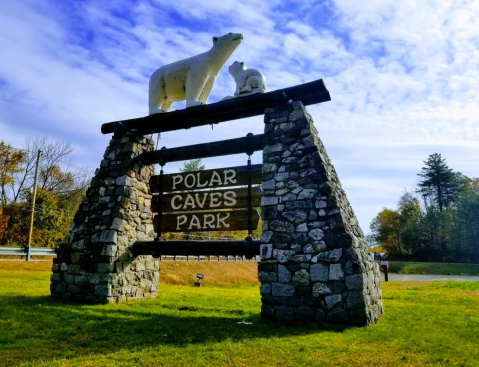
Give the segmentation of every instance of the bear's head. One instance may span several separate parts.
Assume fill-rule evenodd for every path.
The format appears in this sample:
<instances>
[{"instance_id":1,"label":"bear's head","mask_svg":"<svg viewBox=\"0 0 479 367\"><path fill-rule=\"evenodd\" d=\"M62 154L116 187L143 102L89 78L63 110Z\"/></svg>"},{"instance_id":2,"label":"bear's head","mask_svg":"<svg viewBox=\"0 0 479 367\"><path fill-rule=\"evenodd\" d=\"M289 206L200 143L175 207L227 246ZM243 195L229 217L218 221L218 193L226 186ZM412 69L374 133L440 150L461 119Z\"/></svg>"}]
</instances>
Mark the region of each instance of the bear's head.
<instances>
[{"instance_id":1,"label":"bear's head","mask_svg":"<svg viewBox=\"0 0 479 367\"><path fill-rule=\"evenodd\" d=\"M242 70L246 70L246 66L245 66L244 62L235 61L232 65L230 65L228 69L230 74L234 77L237 72Z\"/></svg>"},{"instance_id":2,"label":"bear's head","mask_svg":"<svg viewBox=\"0 0 479 367\"><path fill-rule=\"evenodd\" d=\"M236 47L240 44L243 39L243 35L239 33L229 33L225 35L220 37L214 37L212 38L214 47L220 47L234 44L234 47Z\"/></svg>"}]
</instances>

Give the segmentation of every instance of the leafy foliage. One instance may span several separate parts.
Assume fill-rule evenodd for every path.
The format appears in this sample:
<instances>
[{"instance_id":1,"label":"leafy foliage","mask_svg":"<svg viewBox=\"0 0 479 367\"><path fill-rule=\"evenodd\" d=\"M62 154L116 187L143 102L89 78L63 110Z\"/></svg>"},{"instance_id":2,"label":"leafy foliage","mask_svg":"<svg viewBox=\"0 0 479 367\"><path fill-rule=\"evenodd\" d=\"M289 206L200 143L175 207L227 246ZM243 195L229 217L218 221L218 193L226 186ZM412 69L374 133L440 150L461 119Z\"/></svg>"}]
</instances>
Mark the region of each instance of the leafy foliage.
<instances>
[{"instance_id":1,"label":"leafy foliage","mask_svg":"<svg viewBox=\"0 0 479 367\"><path fill-rule=\"evenodd\" d=\"M384 208L371 223L371 236L382 246L390 259L450 262L479 262L479 179L471 179L449 168L440 154L431 154L420 174L421 179L415 192L406 192L400 199L396 210Z\"/></svg>"},{"instance_id":2,"label":"leafy foliage","mask_svg":"<svg viewBox=\"0 0 479 367\"><path fill-rule=\"evenodd\" d=\"M188 161L184 163L183 167L181 168L180 169L181 172L191 172L203 170L205 169L205 165L203 163L201 158L197 158L199 159L193 159Z\"/></svg>"},{"instance_id":3,"label":"leafy foliage","mask_svg":"<svg viewBox=\"0 0 479 367\"><path fill-rule=\"evenodd\" d=\"M2 211L0 215L0 245L20 246L25 245L31 207L31 194L33 190L34 176L38 151L41 151L37 185L38 189L34 219L33 246L54 247L61 241L86 190L90 175L88 168L75 166L71 156L73 149L70 143L59 141L51 141L45 138L27 138L24 149L18 150L3 142L0 143L0 179Z\"/></svg>"},{"instance_id":4,"label":"leafy foliage","mask_svg":"<svg viewBox=\"0 0 479 367\"><path fill-rule=\"evenodd\" d=\"M7 202L7 194L6 190L7 186L14 184L14 175L23 171L24 170L21 166L25 159L25 152L17 150L10 145L3 142L2 140L0 143L0 181L1 195L0 199L2 204L5 205Z\"/></svg>"}]
</instances>

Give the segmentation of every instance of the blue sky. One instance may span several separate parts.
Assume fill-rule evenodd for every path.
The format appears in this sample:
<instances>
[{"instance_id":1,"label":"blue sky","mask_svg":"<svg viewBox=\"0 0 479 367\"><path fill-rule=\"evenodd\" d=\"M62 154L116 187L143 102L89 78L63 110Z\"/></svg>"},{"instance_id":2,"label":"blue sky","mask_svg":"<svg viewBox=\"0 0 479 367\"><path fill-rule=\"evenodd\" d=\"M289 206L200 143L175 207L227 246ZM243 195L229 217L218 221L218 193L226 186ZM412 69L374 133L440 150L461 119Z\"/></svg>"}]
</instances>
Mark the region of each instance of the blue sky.
<instances>
[{"instance_id":1,"label":"blue sky","mask_svg":"<svg viewBox=\"0 0 479 367\"><path fill-rule=\"evenodd\" d=\"M243 33L244 40L221 70L209 99L211 103L234 93L235 85L226 68L236 59L264 73L269 91L322 78L331 94L332 101L308 108L364 231L368 233L370 220L384 207L394 207L403 191L414 186L424 161L431 153L441 153L451 168L470 177L479 177L479 24L479 1L401 0L269 1L265 2L221 0L80 1L0 0L0 138L20 148L26 137L35 135L70 141L75 149L76 164L97 168L110 137L100 133L102 123L147 115L148 76L160 66L206 51L212 46L211 38L231 32ZM161 134L160 146L174 147L239 137L263 132L262 117L257 117L222 124ZM204 160L207 168L246 164L246 157L240 155ZM182 163L165 165L166 172L176 172ZM253 163L261 163L261 155L255 152ZM178 102L172 108L182 108L183 104Z\"/></svg>"}]
</instances>

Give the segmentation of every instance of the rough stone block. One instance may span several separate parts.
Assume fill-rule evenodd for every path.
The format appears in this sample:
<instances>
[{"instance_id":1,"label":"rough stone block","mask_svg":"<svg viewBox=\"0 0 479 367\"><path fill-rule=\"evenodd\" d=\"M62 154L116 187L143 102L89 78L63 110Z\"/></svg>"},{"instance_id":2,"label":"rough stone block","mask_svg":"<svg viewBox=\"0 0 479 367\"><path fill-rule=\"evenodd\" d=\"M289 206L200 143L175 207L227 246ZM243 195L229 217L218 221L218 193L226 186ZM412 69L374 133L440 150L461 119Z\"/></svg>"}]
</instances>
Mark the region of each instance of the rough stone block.
<instances>
[{"instance_id":1,"label":"rough stone block","mask_svg":"<svg viewBox=\"0 0 479 367\"><path fill-rule=\"evenodd\" d=\"M361 290L367 286L367 276L364 274L356 274L348 276L345 279L346 284L346 288L349 290Z\"/></svg>"},{"instance_id":2,"label":"rough stone block","mask_svg":"<svg viewBox=\"0 0 479 367\"><path fill-rule=\"evenodd\" d=\"M361 290L353 290L355 291L350 291L347 297L346 301L346 305L348 309L362 309L366 307L366 303L365 299L367 296L367 294Z\"/></svg>"},{"instance_id":3,"label":"rough stone block","mask_svg":"<svg viewBox=\"0 0 479 367\"><path fill-rule=\"evenodd\" d=\"M260 271L259 273L258 271L258 278L260 282L273 282L277 281L277 277L276 273L272 272L264 272Z\"/></svg>"},{"instance_id":4,"label":"rough stone block","mask_svg":"<svg viewBox=\"0 0 479 367\"><path fill-rule=\"evenodd\" d=\"M324 238L324 233L321 229L317 228L313 229L308 233L308 235L312 240L317 241L318 241Z\"/></svg>"},{"instance_id":5,"label":"rough stone block","mask_svg":"<svg viewBox=\"0 0 479 367\"><path fill-rule=\"evenodd\" d=\"M289 297L293 296L295 291L295 287L291 285L278 283L273 283L272 286L272 296L277 297Z\"/></svg>"},{"instance_id":6,"label":"rough stone block","mask_svg":"<svg viewBox=\"0 0 479 367\"><path fill-rule=\"evenodd\" d=\"M342 269L342 264L340 263L336 264L332 264L330 265L329 274L329 280L343 280L344 278L344 273Z\"/></svg>"},{"instance_id":7,"label":"rough stone block","mask_svg":"<svg viewBox=\"0 0 479 367\"><path fill-rule=\"evenodd\" d=\"M294 254L294 251L290 250L282 250L274 249L273 252L273 257L281 263L285 263L285 262L289 261Z\"/></svg>"},{"instance_id":8,"label":"rough stone block","mask_svg":"<svg viewBox=\"0 0 479 367\"><path fill-rule=\"evenodd\" d=\"M325 297L325 300L327 308L330 309L337 305L342 304L342 296L339 294L334 294Z\"/></svg>"},{"instance_id":9,"label":"rough stone block","mask_svg":"<svg viewBox=\"0 0 479 367\"><path fill-rule=\"evenodd\" d=\"M342 249L337 249L330 251L321 253L316 256L315 255L315 260L318 261L336 262L337 261L341 258L342 253Z\"/></svg>"},{"instance_id":10,"label":"rough stone block","mask_svg":"<svg viewBox=\"0 0 479 367\"><path fill-rule=\"evenodd\" d=\"M303 306L298 308L296 316L297 319L303 321L310 321L315 320L315 314L312 308Z\"/></svg>"},{"instance_id":11,"label":"rough stone block","mask_svg":"<svg viewBox=\"0 0 479 367\"><path fill-rule=\"evenodd\" d=\"M271 244L267 244L265 245L260 245L260 256L261 260L263 260L270 259L272 256L273 247Z\"/></svg>"},{"instance_id":12,"label":"rough stone block","mask_svg":"<svg viewBox=\"0 0 479 367\"><path fill-rule=\"evenodd\" d=\"M306 269L302 269L296 272L292 279L293 284L297 286L308 286L310 283L309 278L311 277Z\"/></svg>"},{"instance_id":13,"label":"rough stone block","mask_svg":"<svg viewBox=\"0 0 479 367\"><path fill-rule=\"evenodd\" d=\"M271 294L271 285L269 284L262 284L260 287L260 294L263 295L267 295Z\"/></svg>"},{"instance_id":14,"label":"rough stone block","mask_svg":"<svg viewBox=\"0 0 479 367\"><path fill-rule=\"evenodd\" d=\"M117 232L113 230L104 230L103 232L102 230L99 240L99 242L106 243L116 243L117 241Z\"/></svg>"},{"instance_id":15,"label":"rough stone block","mask_svg":"<svg viewBox=\"0 0 479 367\"><path fill-rule=\"evenodd\" d=\"M291 274L289 270L284 266L282 265L278 265L278 281L281 283L287 283L291 282Z\"/></svg>"},{"instance_id":16,"label":"rough stone block","mask_svg":"<svg viewBox=\"0 0 479 367\"><path fill-rule=\"evenodd\" d=\"M294 309L291 307L283 306L282 306L274 308L276 309L276 319L282 321L293 321L294 319Z\"/></svg>"},{"instance_id":17,"label":"rough stone block","mask_svg":"<svg viewBox=\"0 0 479 367\"><path fill-rule=\"evenodd\" d=\"M261 307L261 316L266 319L274 319L275 317L275 312L273 307L269 306L263 304Z\"/></svg>"},{"instance_id":18,"label":"rough stone block","mask_svg":"<svg viewBox=\"0 0 479 367\"><path fill-rule=\"evenodd\" d=\"M332 293L332 292L331 288L327 285L323 283L315 283L312 290L312 293L314 297L321 297Z\"/></svg>"},{"instance_id":19,"label":"rough stone block","mask_svg":"<svg viewBox=\"0 0 479 367\"><path fill-rule=\"evenodd\" d=\"M314 281L328 281L329 279L329 268L327 265L319 264L313 264L315 265L311 265L310 270L311 280Z\"/></svg>"},{"instance_id":20,"label":"rough stone block","mask_svg":"<svg viewBox=\"0 0 479 367\"><path fill-rule=\"evenodd\" d=\"M102 297L108 297L112 295L112 286L108 284L106 285L95 285L95 295Z\"/></svg>"},{"instance_id":21,"label":"rough stone block","mask_svg":"<svg viewBox=\"0 0 479 367\"><path fill-rule=\"evenodd\" d=\"M343 324L348 323L348 314L345 310L340 308L336 308L327 314L326 320L329 322L334 323L339 323Z\"/></svg>"}]
</instances>

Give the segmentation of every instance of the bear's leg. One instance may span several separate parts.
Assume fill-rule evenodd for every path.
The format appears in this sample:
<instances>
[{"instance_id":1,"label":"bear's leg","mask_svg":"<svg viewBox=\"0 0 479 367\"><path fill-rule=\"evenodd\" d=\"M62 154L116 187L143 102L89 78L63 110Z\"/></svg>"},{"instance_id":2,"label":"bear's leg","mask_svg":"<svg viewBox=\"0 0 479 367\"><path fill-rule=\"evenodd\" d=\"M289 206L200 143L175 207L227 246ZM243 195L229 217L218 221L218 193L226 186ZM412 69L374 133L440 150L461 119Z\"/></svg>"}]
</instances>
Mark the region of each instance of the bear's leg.
<instances>
[{"instance_id":1,"label":"bear's leg","mask_svg":"<svg viewBox=\"0 0 479 367\"><path fill-rule=\"evenodd\" d=\"M203 102L205 104L210 94L215 81L215 77L213 76L214 77L210 77L205 84L204 88L199 97L199 101Z\"/></svg>"},{"instance_id":2,"label":"bear's leg","mask_svg":"<svg viewBox=\"0 0 479 367\"><path fill-rule=\"evenodd\" d=\"M254 76L250 76L247 80L245 84L245 86L241 91L241 93L251 92L253 89L254 88L256 88L261 87L262 83L262 82L259 78Z\"/></svg>"},{"instance_id":3,"label":"bear's leg","mask_svg":"<svg viewBox=\"0 0 479 367\"><path fill-rule=\"evenodd\" d=\"M188 74L187 80L185 85L186 93L186 108L192 107L205 104L199 100L200 95L204 88L206 80L203 79L201 74L199 75L197 74L193 76Z\"/></svg>"},{"instance_id":4,"label":"bear's leg","mask_svg":"<svg viewBox=\"0 0 479 367\"><path fill-rule=\"evenodd\" d=\"M166 112L162 107L165 101L165 95L163 87L160 85L160 81L154 83L150 83L149 94L149 115Z\"/></svg>"},{"instance_id":5,"label":"bear's leg","mask_svg":"<svg viewBox=\"0 0 479 367\"><path fill-rule=\"evenodd\" d=\"M163 103L162 108L164 111L168 111L170 110L173 103L173 101L171 101L167 100Z\"/></svg>"}]
</instances>

